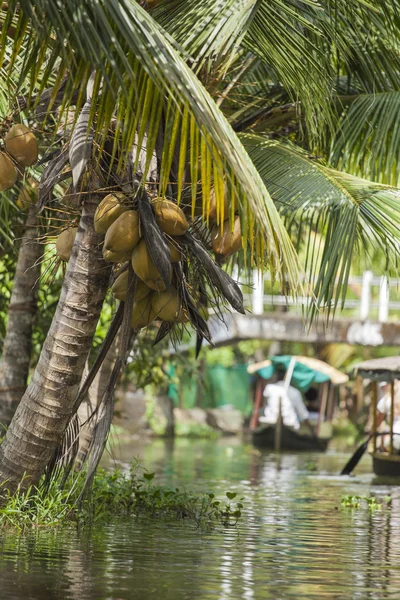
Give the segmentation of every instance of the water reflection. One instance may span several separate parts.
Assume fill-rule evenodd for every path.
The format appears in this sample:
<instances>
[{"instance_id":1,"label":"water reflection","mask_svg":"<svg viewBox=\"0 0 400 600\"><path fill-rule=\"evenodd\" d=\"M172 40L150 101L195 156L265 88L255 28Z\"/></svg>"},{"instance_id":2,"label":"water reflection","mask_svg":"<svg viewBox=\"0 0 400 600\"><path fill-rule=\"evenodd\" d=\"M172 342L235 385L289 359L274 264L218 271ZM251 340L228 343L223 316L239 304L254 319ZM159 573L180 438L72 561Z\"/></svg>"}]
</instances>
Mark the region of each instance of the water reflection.
<instances>
[{"instance_id":1,"label":"water reflection","mask_svg":"<svg viewBox=\"0 0 400 600\"><path fill-rule=\"evenodd\" d=\"M357 478L342 478L337 475L347 458L343 455L286 455L263 454L236 440L222 440L218 442L178 440L172 445L159 440L140 446L120 445L114 453L123 466L140 453L144 464L156 473L158 481L173 486L213 492L222 496L229 490L235 490L245 497L245 517L237 530L220 527L210 533L199 532L192 524L149 521L142 519L117 520L89 531L67 530L63 532L38 531L19 535L4 534L0 542L0 598L7 600L74 600L187 599L224 600L248 598L259 599L377 600L400 597L400 493L396 487L375 485L369 473L369 458L364 458ZM340 509L340 500L343 494L393 495L392 509L372 512L363 509L354 511ZM310 460L316 463L315 474L306 470Z\"/></svg>"}]
</instances>

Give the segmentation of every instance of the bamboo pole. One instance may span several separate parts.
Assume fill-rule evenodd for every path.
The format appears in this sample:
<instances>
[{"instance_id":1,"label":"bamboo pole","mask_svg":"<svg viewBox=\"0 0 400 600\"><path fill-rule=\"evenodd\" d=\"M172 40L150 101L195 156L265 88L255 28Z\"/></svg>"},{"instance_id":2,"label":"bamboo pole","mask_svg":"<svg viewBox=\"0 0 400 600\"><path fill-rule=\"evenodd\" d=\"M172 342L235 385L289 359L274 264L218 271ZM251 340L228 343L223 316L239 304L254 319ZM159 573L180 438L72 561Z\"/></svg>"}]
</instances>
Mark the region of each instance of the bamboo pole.
<instances>
[{"instance_id":1,"label":"bamboo pole","mask_svg":"<svg viewBox=\"0 0 400 600\"><path fill-rule=\"evenodd\" d=\"M335 387L331 384L329 384L328 400L326 413L327 415L327 421L331 422L333 418L333 416L335 405L335 400L337 396L337 392Z\"/></svg>"},{"instance_id":2,"label":"bamboo pole","mask_svg":"<svg viewBox=\"0 0 400 600\"><path fill-rule=\"evenodd\" d=\"M373 451L376 452L377 442L376 429L377 431L377 381L373 381L372 384L372 414L373 420L372 424L373 444Z\"/></svg>"},{"instance_id":3,"label":"bamboo pole","mask_svg":"<svg viewBox=\"0 0 400 600\"><path fill-rule=\"evenodd\" d=\"M319 412L317 426L317 436L319 436L320 432L321 424L323 420L326 410L328 395L329 388L329 384L330 383L326 382L323 384L322 391L322 395Z\"/></svg>"},{"instance_id":4,"label":"bamboo pole","mask_svg":"<svg viewBox=\"0 0 400 600\"><path fill-rule=\"evenodd\" d=\"M262 378L258 378L256 383L255 400L252 418L251 423L251 429L255 429L257 427L259 415L258 415L261 405L262 397L263 393L264 381Z\"/></svg>"},{"instance_id":5,"label":"bamboo pole","mask_svg":"<svg viewBox=\"0 0 400 600\"><path fill-rule=\"evenodd\" d=\"M282 394L280 394L279 399L278 419L277 420L275 430L275 434L274 447L275 451L280 451L281 446L282 428Z\"/></svg>"},{"instance_id":6,"label":"bamboo pole","mask_svg":"<svg viewBox=\"0 0 400 600\"><path fill-rule=\"evenodd\" d=\"M394 381L391 381L390 388L390 397L391 401L390 410L390 454L393 454L393 434L394 412Z\"/></svg>"}]
</instances>

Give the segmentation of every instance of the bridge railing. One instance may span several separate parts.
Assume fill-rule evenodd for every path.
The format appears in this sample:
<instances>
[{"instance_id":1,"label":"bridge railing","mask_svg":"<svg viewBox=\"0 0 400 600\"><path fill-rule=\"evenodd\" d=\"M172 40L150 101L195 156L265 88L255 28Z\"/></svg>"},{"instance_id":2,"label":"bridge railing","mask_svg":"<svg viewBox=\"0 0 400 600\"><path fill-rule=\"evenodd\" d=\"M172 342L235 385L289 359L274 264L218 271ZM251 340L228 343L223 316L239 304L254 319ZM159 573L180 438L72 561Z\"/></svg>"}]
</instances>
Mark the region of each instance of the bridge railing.
<instances>
[{"instance_id":1,"label":"bridge railing","mask_svg":"<svg viewBox=\"0 0 400 600\"><path fill-rule=\"evenodd\" d=\"M400 279L389 279L385 276L376 276L370 271L365 271L362 276L349 277L348 288L349 292L344 303L343 311L351 311L351 315L363 321L372 319L382 322L387 322L397 317L394 313L400 313ZM309 305L312 300L308 297L299 297L295 299L279 294L265 293L265 287L270 288L270 279L268 274L262 277L254 270L252 282L241 282L250 285L248 293L244 293L245 307L257 316L269 312L276 307L287 307L287 310L300 312L303 307Z\"/></svg>"}]
</instances>

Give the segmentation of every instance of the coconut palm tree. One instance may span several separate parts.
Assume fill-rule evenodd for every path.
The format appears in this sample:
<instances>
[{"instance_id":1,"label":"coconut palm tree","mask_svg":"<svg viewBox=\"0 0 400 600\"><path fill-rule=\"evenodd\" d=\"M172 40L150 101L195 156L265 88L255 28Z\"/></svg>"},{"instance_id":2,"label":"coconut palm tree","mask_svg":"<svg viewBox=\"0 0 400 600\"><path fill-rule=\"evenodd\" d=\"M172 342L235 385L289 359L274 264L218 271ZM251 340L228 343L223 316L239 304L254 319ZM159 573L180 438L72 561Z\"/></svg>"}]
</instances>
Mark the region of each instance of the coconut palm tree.
<instances>
[{"instance_id":1,"label":"coconut palm tree","mask_svg":"<svg viewBox=\"0 0 400 600\"><path fill-rule=\"evenodd\" d=\"M8 309L8 320L0 367L0 424L8 426L13 416L17 406L25 390L29 373L33 325L37 310L37 298L40 275L40 261L43 250L42 245L37 241L38 233L38 219L36 206L34 204L28 208L24 230L19 251L11 298Z\"/></svg>"},{"instance_id":2,"label":"coconut palm tree","mask_svg":"<svg viewBox=\"0 0 400 600\"><path fill-rule=\"evenodd\" d=\"M137 210L146 247L165 287L170 285L171 270L169 249L149 200L161 196L189 210L190 230L180 238L179 246L185 255L172 274L181 308L201 338L209 336L207 326L195 305L205 293L218 308L224 300L237 310L242 310L240 289L210 256L209 230L212 196L216 222L215 239L226 223L240 222L242 246L237 259L242 266L268 267L295 292L299 287L300 264L277 208L285 208L291 218L308 209L313 215L326 214L319 223L312 221L308 228L320 226L326 234L326 244L315 263L322 272L315 289L318 303L330 304L336 277L345 287L350 257L359 235L381 232L380 248L396 249L396 231L384 211L387 206L398 223L397 191L376 187L331 170L295 147L272 145L268 128L282 126L284 135L297 142L302 130L307 148L323 147L335 121L336 96L333 92L337 70L333 56L346 51L343 62L363 54L356 44L347 51L349 36L337 27L337 15L350 21L346 3L321 3L243 0L150 2L157 6L149 12L147 3L128 0L102 2L72 0L59 6L50 0L39 0L33 4L23 0L0 11L2 54L7 36L12 37L14 52L7 58L6 71L11 74L16 56L23 57L20 84L23 89L23 116L40 109L58 132L50 148L56 151L41 178L39 206L53 201L53 184L70 173L74 192L81 195L82 215L56 313L36 369L0 449L0 480L11 491L37 480L51 460L78 406L77 397L99 314L110 282L111 267L101 256L102 235L94 231L93 218L98 202L110 191L123 191L129 209ZM122 313L122 353L104 397L112 399L112 386L128 346L137 277L128 265L128 289ZM360 0L356 7L360 25L370 17L368 5ZM180 328L163 322L157 339ZM264 137L256 139L247 133L261 123ZM44 98L41 93L51 82L51 93ZM373 204L372 197L382 202L378 209ZM71 111L73 124L67 123Z\"/></svg>"}]
</instances>

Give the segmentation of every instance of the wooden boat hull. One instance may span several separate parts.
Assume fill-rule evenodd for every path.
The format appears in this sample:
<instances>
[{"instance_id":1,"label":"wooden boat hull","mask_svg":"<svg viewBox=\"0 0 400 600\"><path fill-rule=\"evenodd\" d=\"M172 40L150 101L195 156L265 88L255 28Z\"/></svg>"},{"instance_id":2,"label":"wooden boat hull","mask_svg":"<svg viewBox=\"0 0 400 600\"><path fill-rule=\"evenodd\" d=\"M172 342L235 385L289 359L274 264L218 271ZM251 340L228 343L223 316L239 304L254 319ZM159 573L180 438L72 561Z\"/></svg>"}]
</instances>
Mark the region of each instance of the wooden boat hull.
<instances>
[{"instance_id":1,"label":"wooden boat hull","mask_svg":"<svg viewBox=\"0 0 400 600\"><path fill-rule=\"evenodd\" d=\"M384 477L393 477L400 478L400 455L394 455L382 453L373 453L371 454L373 461L373 470L376 475Z\"/></svg>"},{"instance_id":2,"label":"wooden boat hull","mask_svg":"<svg viewBox=\"0 0 400 600\"><path fill-rule=\"evenodd\" d=\"M281 450L306 451L326 451L329 442L329 438L320 438L302 434L290 428L283 425L282 427L281 444ZM255 446L261 448L269 448L273 449L275 445L275 426L271 425L266 426L262 426L252 431L252 441Z\"/></svg>"}]
</instances>

